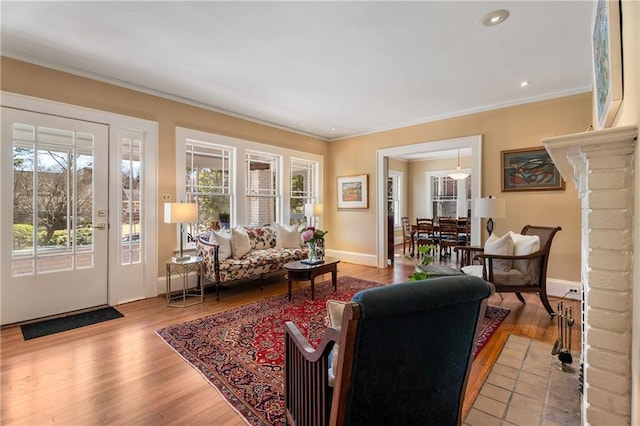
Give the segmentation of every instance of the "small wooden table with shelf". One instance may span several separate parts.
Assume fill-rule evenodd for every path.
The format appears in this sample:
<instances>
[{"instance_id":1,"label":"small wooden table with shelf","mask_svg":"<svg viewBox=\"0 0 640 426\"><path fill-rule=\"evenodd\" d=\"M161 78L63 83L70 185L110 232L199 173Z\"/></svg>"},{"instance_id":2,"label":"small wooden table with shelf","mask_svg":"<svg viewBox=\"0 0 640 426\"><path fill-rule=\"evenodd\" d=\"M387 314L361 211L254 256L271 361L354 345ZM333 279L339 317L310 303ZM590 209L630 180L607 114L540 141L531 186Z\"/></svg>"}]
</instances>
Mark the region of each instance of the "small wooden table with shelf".
<instances>
[{"instance_id":1,"label":"small wooden table with shelf","mask_svg":"<svg viewBox=\"0 0 640 426\"><path fill-rule=\"evenodd\" d=\"M169 259L166 263L166 297L168 306L179 307L188 307L199 303L203 303L204 299L204 287L201 282L201 270L203 258L198 256L190 256L185 260L177 260ZM171 287L171 278L172 274L176 274L182 278L182 289L174 294ZM197 276L197 286L190 289L188 277L191 272L196 272Z\"/></svg>"},{"instance_id":2,"label":"small wooden table with shelf","mask_svg":"<svg viewBox=\"0 0 640 426\"><path fill-rule=\"evenodd\" d=\"M298 261L286 263L283 267L287 271L288 279L288 300L291 301L292 281L310 280L311 284L311 299L314 299L314 291L315 277L330 272L332 275L332 284L335 292L337 289L337 264L341 261L337 258L333 257L325 257L323 263L317 264L307 264L302 261Z\"/></svg>"}]
</instances>

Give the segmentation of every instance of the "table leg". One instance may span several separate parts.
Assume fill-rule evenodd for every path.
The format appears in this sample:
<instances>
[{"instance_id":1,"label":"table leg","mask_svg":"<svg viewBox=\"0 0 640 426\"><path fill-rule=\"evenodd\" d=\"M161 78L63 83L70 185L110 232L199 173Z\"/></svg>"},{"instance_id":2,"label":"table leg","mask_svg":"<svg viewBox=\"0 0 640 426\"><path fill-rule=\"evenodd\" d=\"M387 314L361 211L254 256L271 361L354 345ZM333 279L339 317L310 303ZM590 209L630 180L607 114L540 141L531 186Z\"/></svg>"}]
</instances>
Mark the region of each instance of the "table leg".
<instances>
[{"instance_id":1,"label":"table leg","mask_svg":"<svg viewBox=\"0 0 640 426\"><path fill-rule=\"evenodd\" d=\"M287 275L288 275L288 301L291 301L292 291L292 273L290 270Z\"/></svg>"},{"instance_id":2,"label":"table leg","mask_svg":"<svg viewBox=\"0 0 640 426\"><path fill-rule=\"evenodd\" d=\"M413 232L411 232L411 241L410 256L413 257L414 257L415 253L415 231Z\"/></svg>"},{"instance_id":3,"label":"table leg","mask_svg":"<svg viewBox=\"0 0 640 426\"><path fill-rule=\"evenodd\" d=\"M315 299L314 298L314 292L315 276L312 276L311 279L311 300Z\"/></svg>"},{"instance_id":4,"label":"table leg","mask_svg":"<svg viewBox=\"0 0 640 426\"><path fill-rule=\"evenodd\" d=\"M334 292L337 291L337 269L335 269L331 271L332 277L332 283L334 291Z\"/></svg>"}]
</instances>

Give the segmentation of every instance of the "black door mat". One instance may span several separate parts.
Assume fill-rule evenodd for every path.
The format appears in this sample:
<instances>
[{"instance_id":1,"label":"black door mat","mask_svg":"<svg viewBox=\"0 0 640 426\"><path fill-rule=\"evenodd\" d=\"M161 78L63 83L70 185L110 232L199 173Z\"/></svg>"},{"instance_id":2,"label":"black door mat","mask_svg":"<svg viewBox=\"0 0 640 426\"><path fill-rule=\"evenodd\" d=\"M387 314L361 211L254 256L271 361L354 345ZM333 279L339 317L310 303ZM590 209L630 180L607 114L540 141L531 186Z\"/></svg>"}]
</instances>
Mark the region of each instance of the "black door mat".
<instances>
[{"instance_id":1,"label":"black door mat","mask_svg":"<svg viewBox=\"0 0 640 426\"><path fill-rule=\"evenodd\" d=\"M80 313L58 318L51 319L29 324L22 325L21 328L23 334L24 340L27 340L69 330L118 318L124 315L112 307L107 307L92 311Z\"/></svg>"}]
</instances>

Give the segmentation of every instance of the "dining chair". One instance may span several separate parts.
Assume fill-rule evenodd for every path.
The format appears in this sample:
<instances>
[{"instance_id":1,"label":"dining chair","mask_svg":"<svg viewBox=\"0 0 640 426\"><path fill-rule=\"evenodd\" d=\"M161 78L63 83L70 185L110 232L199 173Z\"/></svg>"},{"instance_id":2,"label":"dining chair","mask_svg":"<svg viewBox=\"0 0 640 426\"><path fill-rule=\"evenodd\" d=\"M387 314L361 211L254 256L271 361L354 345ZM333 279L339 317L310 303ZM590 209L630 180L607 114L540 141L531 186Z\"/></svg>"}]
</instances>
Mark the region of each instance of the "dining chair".
<instances>
[{"instance_id":1,"label":"dining chair","mask_svg":"<svg viewBox=\"0 0 640 426\"><path fill-rule=\"evenodd\" d=\"M404 216L400 218L402 222L403 244L403 254L406 254L406 248L408 244L411 245L412 243L411 230L411 226L409 221L409 217ZM413 247L410 246L410 252L413 252Z\"/></svg>"},{"instance_id":2,"label":"dining chair","mask_svg":"<svg viewBox=\"0 0 640 426\"><path fill-rule=\"evenodd\" d=\"M439 235L439 239L440 257L450 257L451 255L452 248L458 246L458 227L456 219L448 218L440 218L438 227Z\"/></svg>"},{"instance_id":3,"label":"dining chair","mask_svg":"<svg viewBox=\"0 0 640 426\"><path fill-rule=\"evenodd\" d=\"M416 221L416 243L418 255L419 256L421 246L433 246L437 248L438 244L438 236L434 228L433 219L427 218L417 218Z\"/></svg>"}]
</instances>

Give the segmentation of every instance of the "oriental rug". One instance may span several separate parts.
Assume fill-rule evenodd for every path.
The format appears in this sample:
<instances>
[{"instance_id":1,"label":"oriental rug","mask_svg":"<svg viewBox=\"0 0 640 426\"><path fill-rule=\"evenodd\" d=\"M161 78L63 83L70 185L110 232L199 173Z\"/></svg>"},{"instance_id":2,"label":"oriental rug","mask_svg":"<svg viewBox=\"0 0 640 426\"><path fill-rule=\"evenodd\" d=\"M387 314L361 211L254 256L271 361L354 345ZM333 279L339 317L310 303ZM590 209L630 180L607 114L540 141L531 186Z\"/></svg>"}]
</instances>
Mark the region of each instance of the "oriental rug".
<instances>
[{"instance_id":1,"label":"oriental rug","mask_svg":"<svg viewBox=\"0 0 640 426\"><path fill-rule=\"evenodd\" d=\"M161 338L209 381L241 416L251 425L285 425L284 386L283 374L284 364L284 322L293 321L310 343L316 347L329 323L326 314L326 301L330 299L348 301L360 290L383 285L378 283L345 276L338 278L338 291L334 293L329 280L315 285L315 300L310 300L310 287L293 292L291 302L287 301L286 294L258 301L241 307L188 322L167 327L156 331ZM476 353L485 345L489 338L508 314L508 309L489 306L482 325L481 336L476 347Z\"/></svg>"}]
</instances>

